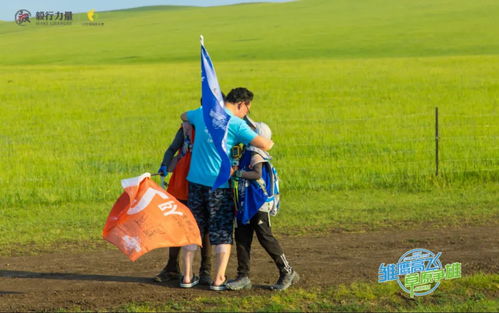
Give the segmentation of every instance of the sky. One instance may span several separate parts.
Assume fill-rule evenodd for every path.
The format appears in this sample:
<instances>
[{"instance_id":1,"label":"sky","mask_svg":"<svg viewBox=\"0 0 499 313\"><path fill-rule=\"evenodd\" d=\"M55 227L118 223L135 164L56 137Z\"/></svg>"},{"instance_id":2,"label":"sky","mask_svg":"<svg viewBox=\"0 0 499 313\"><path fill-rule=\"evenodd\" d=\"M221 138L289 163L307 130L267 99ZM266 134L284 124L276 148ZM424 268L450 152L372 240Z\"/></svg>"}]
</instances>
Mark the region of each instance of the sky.
<instances>
[{"instance_id":1,"label":"sky","mask_svg":"<svg viewBox=\"0 0 499 313\"><path fill-rule=\"evenodd\" d=\"M92 9L99 11L104 11L154 5L178 5L201 6L206 6L223 5L239 3L262 2L283 2L289 0L104 0L80 0L76 1L66 0L0 0L0 20L9 21L14 21L14 14L20 9L28 9L33 16L36 11L71 11L74 13L86 12Z\"/></svg>"}]
</instances>

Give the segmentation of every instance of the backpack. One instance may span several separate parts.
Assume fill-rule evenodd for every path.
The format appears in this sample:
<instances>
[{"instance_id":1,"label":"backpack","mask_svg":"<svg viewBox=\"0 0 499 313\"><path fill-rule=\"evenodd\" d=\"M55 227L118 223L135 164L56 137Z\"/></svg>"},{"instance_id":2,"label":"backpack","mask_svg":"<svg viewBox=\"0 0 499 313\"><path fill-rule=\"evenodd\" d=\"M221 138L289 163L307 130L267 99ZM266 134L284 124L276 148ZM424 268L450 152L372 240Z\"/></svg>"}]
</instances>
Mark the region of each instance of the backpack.
<instances>
[{"instance_id":1,"label":"backpack","mask_svg":"<svg viewBox=\"0 0 499 313\"><path fill-rule=\"evenodd\" d=\"M266 186L261 186L262 189L266 190L266 195L267 197L266 202L268 205L268 211L271 216L275 216L278 214L280 207L280 200L279 181L279 177L276 169L269 160L262 164L262 176L264 171L265 172L269 173L268 177L271 178L266 182ZM269 186L269 188L265 188L263 187ZM259 183L259 180L256 181ZM264 170L266 167L266 171Z\"/></svg>"},{"instance_id":2,"label":"backpack","mask_svg":"<svg viewBox=\"0 0 499 313\"><path fill-rule=\"evenodd\" d=\"M266 155L262 162L262 177L257 180L252 180L240 179L236 184L235 191L236 195L235 197L236 207L238 211L237 216L238 220L247 225L251 219L258 211L267 212L272 216L276 216L280 208L279 178L277 171L271 162L270 156ZM239 164L239 168L245 170L250 170L249 166L253 151L246 149L241 158Z\"/></svg>"}]
</instances>

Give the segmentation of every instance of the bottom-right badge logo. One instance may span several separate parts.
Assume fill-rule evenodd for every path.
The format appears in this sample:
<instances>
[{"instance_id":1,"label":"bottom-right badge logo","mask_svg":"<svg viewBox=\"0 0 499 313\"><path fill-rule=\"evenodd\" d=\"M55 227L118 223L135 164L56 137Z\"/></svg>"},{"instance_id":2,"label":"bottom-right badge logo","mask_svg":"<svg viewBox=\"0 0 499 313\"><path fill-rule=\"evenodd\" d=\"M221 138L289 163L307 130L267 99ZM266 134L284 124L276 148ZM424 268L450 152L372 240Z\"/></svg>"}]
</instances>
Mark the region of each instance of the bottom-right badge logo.
<instances>
[{"instance_id":1,"label":"bottom-right badge logo","mask_svg":"<svg viewBox=\"0 0 499 313\"><path fill-rule=\"evenodd\" d=\"M396 280L402 290L409 294L412 299L415 296L423 296L433 293L439 286L442 281L461 277L461 263L457 262L443 266L440 260L441 252L436 254L429 250L419 248L408 251L401 256L396 264L388 264L382 263L379 268L378 277L378 282L382 283Z\"/></svg>"}]
</instances>

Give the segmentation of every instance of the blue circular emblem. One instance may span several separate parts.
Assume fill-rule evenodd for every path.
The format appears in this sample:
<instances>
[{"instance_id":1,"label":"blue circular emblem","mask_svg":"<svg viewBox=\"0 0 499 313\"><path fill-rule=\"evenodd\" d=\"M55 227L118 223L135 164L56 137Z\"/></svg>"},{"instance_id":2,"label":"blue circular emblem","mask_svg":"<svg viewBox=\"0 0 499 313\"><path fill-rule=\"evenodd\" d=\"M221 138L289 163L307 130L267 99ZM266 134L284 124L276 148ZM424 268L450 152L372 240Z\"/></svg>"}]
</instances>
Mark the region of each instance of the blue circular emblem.
<instances>
[{"instance_id":1,"label":"blue circular emblem","mask_svg":"<svg viewBox=\"0 0 499 313\"><path fill-rule=\"evenodd\" d=\"M411 262L418 261L422 264L423 268L420 272L427 272L444 269L443 268L442 264L437 255L429 250L420 248L416 248L409 251L402 255L399 259L397 264L399 265L402 263L410 261ZM439 280L431 289L424 292L414 292L414 296L424 296L430 294L436 290L440 284ZM397 277L397 282L401 289L408 293L412 292L408 289L407 289L400 279L400 276Z\"/></svg>"}]
</instances>

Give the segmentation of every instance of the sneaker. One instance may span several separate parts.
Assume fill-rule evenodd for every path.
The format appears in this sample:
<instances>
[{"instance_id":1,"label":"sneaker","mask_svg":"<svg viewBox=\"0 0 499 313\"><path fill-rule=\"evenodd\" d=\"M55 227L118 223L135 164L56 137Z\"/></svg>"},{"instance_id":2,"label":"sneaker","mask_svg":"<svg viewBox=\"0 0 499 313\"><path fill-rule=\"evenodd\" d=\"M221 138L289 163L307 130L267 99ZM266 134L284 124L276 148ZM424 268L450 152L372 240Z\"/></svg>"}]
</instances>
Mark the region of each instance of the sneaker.
<instances>
[{"instance_id":1,"label":"sneaker","mask_svg":"<svg viewBox=\"0 0 499 313\"><path fill-rule=\"evenodd\" d=\"M167 272L163 270L157 275L153 278L153 281L159 283L164 283L166 282L175 280L176 282L181 277L180 273L174 272Z\"/></svg>"},{"instance_id":2,"label":"sneaker","mask_svg":"<svg viewBox=\"0 0 499 313\"><path fill-rule=\"evenodd\" d=\"M248 276L242 276L230 281L226 284L226 288L229 290L235 290L250 289L252 288L252 284Z\"/></svg>"},{"instance_id":3,"label":"sneaker","mask_svg":"<svg viewBox=\"0 0 499 313\"><path fill-rule=\"evenodd\" d=\"M201 285L210 286L212 284L212 280L209 274L207 273L201 273L200 275L199 284Z\"/></svg>"},{"instance_id":4,"label":"sneaker","mask_svg":"<svg viewBox=\"0 0 499 313\"><path fill-rule=\"evenodd\" d=\"M216 291L223 291L227 289L227 280L226 280L220 285L214 285L213 282L210 286L210 289Z\"/></svg>"},{"instance_id":5,"label":"sneaker","mask_svg":"<svg viewBox=\"0 0 499 313\"><path fill-rule=\"evenodd\" d=\"M270 286L271 290L278 290L280 291L285 290L291 286L291 285L296 284L299 280L299 276L297 272L293 270L291 273L281 273L279 278L275 285Z\"/></svg>"},{"instance_id":6,"label":"sneaker","mask_svg":"<svg viewBox=\"0 0 499 313\"><path fill-rule=\"evenodd\" d=\"M180 280L180 284L179 284L181 288L191 288L195 286L199 283L199 277L194 275L192 278L190 283L183 283L183 275Z\"/></svg>"}]
</instances>

